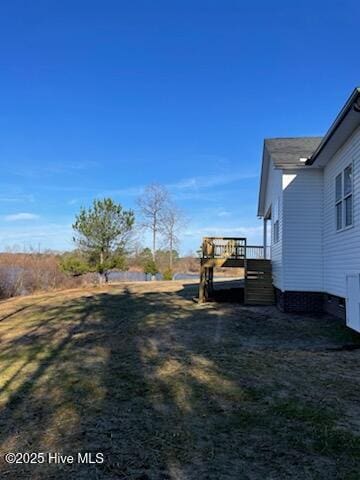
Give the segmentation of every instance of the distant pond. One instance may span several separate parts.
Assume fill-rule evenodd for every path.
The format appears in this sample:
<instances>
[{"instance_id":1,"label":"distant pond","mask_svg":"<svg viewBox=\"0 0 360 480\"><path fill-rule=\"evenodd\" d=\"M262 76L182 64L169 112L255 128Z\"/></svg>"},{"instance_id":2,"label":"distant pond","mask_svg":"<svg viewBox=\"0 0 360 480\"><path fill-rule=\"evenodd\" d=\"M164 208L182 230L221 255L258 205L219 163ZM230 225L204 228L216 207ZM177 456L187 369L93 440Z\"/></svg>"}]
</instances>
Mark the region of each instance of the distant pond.
<instances>
[{"instance_id":1,"label":"distant pond","mask_svg":"<svg viewBox=\"0 0 360 480\"><path fill-rule=\"evenodd\" d=\"M109 281L135 281L133 282L140 281L151 281L152 277L151 274L146 274L142 272L124 271L113 271L108 274ZM174 273L173 280L198 279L199 274L179 273ZM164 278L159 272L156 276L156 280L160 281Z\"/></svg>"},{"instance_id":2,"label":"distant pond","mask_svg":"<svg viewBox=\"0 0 360 480\"><path fill-rule=\"evenodd\" d=\"M111 271L108 275L109 281L135 281L133 282L140 281L150 281L152 276L150 275L152 274L146 274L142 272L126 271ZM162 280L162 276L161 274L157 274L156 276L156 280Z\"/></svg>"},{"instance_id":3,"label":"distant pond","mask_svg":"<svg viewBox=\"0 0 360 480\"><path fill-rule=\"evenodd\" d=\"M127 281L131 282L144 281L151 281L152 279L151 274L146 274L142 272L130 271L111 271L108 275L109 281ZM11 267L7 266L5 267L0 267L0 273L2 278L6 278L7 282L11 283L15 282L18 277L21 273L25 272L25 268L14 266ZM199 274L180 273L175 273L173 277L174 280L198 279ZM163 280L163 275L159 273L155 276L158 281ZM24 295L26 292L24 289Z\"/></svg>"}]
</instances>

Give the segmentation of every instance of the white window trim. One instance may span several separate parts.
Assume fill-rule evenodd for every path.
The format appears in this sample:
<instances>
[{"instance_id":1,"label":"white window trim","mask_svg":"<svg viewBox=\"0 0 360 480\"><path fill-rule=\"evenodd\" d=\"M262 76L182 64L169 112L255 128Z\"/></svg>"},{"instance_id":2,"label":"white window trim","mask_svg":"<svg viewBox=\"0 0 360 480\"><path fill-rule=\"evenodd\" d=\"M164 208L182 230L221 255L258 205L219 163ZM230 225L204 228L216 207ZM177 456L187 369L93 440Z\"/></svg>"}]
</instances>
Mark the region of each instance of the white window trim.
<instances>
[{"instance_id":1,"label":"white window trim","mask_svg":"<svg viewBox=\"0 0 360 480\"><path fill-rule=\"evenodd\" d=\"M337 232L341 231L343 227L343 170L336 175L335 176L335 228ZM340 177L341 191L340 197L341 198L337 199L337 183L338 177ZM340 208L341 214L341 226L339 229L338 226L338 217L337 219L338 207L340 204L341 210Z\"/></svg>"},{"instance_id":2,"label":"white window trim","mask_svg":"<svg viewBox=\"0 0 360 480\"><path fill-rule=\"evenodd\" d=\"M274 230L273 239L273 244L277 244L280 240L279 224L279 220L275 220L273 226ZM276 233L277 235L274 234Z\"/></svg>"},{"instance_id":3,"label":"white window trim","mask_svg":"<svg viewBox=\"0 0 360 480\"><path fill-rule=\"evenodd\" d=\"M277 244L280 240L280 225L279 221L280 213L280 198L276 198L274 206L274 210L273 229L273 236L272 234L273 240L273 245ZM277 233L277 235L274 234Z\"/></svg>"},{"instance_id":4,"label":"white window trim","mask_svg":"<svg viewBox=\"0 0 360 480\"><path fill-rule=\"evenodd\" d=\"M354 227L354 166L354 162L352 161L341 170L335 177L335 228L336 234L350 229ZM352 224L345 226L346 217L345 200L352 195ZM345 186L345 171L350 165L352 169L351 188L351 192L345 195L344 196ZM336 201L336 180L339 175L341 175L341 196L340 200ZM341 204L342 226L339 230L337 227L337 205Z\"/></svg>"}]
</instances>

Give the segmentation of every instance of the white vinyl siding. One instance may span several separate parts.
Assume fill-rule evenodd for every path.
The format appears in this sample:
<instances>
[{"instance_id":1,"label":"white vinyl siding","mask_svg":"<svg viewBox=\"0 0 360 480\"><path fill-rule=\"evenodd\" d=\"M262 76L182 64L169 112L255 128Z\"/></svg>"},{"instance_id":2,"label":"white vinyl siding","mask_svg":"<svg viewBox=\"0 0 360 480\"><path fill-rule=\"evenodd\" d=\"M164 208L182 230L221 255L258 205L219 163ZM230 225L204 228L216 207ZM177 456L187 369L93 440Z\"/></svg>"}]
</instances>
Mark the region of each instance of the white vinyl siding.
<instances>
[{"instance_id":1,"label":"white vinyl siding","mask_svg":"<svg viewBox=\"0 0 360 480\"><path fill-rule=\"evenodd\" d=\"M282 171L275 168L272 161L270 160L269 170L268 174L266 190L265 207L265 212L268 212L270 208L272 213L271 224L271 234L269 240L271 239L271 252L272 268L273 282L274 286L282 290L283 288L283 276L282 271L283 267L282 248L282 198L281 200L282 192ZM278 229L278 241L274 243L274 229ZM277 218L278 226L274 228L274 218L274 214Z\"/></svg>"},{"instance_id":2,"label":"white vinyl siding","mask_svg":"<svg viewBox=\"0 0 360 480\"><path fill-rule=\"evenodd\" d=\"M323 291L322 234L323 217L322 213L323 195L323 173L321 169L310 168L283 171L283 262L284 266L283 275L283 286L286 291L312 291L316 292Z\"/></svg>"},{"instance_id":3,"label":"white vinyl siding","mask_svg":"<svg viewBox=\"0 0 360 480\"><path fill-rule=\"evenodd\" d=\"M346 275L360 273L360 129L357 129L329 162L324 170L324 231L323 236L324 264L324 292L343 297L346 297ZM342 185L344 189L342 193L342 214L338 214L337 209L334 216L334 205L336 205L336 179L340 174L342 178ZM352 168L352 191L349 193L349 180L343 178L349 174L344 171L350 164ZM337 215L342 217L341 221L344 228L337 230ZM351 198L347 202L346 207L346 198Z\"/></svg>"}]
</instances>

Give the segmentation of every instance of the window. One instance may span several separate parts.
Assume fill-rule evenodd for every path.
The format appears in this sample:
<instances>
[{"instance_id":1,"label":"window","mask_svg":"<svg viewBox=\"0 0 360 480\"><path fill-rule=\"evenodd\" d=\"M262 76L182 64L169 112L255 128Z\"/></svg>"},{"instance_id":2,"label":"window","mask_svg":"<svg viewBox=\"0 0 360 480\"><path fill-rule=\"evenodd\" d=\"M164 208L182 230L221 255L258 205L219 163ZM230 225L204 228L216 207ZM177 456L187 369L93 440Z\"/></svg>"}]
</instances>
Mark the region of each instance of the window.
<instances>
[{"instance_id":1,"label":"window","mask_svg":"<svg viewBox=\"0 0 360 480\"><path fill-rule=\"evenodd\" d=\"M351 164L345 168L343 172L336 176L335 183L335 199L336 221L336 229L341 230L344 228L352 226L353 222L353 200L352 196L353 192L353 179L352 164Z\"/></svg>"},{"instance_id":2,"label":"window","mask_svg":"<svg viewBox=\"0 0 360 480\"><path fill-rule=\"evenodd\" d=\"M342 228L342 202L340 201L336 206L336 226L337 230L341 230Z\"/></svg>"},{"instance_id":3,"label":"window","mask_svg":"<svg viewBox=\"0 0 360 480\"><path fill-rule=\"evenodd\" d=\"M274 222L274 243L277 243L279 240L279 220L278 220Z\"/></svg>"},{"instance_id":4,"label":"window","mask_svg":"<svg viewBox=\"0 0 360 480\"><path fill-rule=\"evenodd\" d=\"M341 231L342 227L342 173L340 173L336 178L335 184L335 188L336 214L336 229Z\"/></svg>"},{"instance_id":5,"label":"window","mask_svg":"<svg viewBox=\"0 0 360 480\"><path fill-rule=\"evenodd\" d=\"M352 187L352 165L349 165L344 171L344 213L345 227L351 226L353 222L353 210Z\"/></svg>"},{"instance_id":6,"label":"window","mask_svg":"<svg viewBox=\"0 0 360 480\"><path fill-rule=\"evenodd\" d=\"M274 206L274 218L273 229L274 227L273 236L273 242L276 243L279 241L279 212L280 208L279 203L279 199L277 199Z\"/></svg>"},{"instance_id":7,"label":"window","mask_svg":"<svg viewBox=\"0 0 360 480\"><path fill-rule=\"evenodd\" d=\"M352 192L352 165L349 165L344 171L344 197Z\"/></svg>"},{"instance_id":8,"label":"window","mask_svg":"<svg viewBox=\"0 0 360 480\"><path fill-rule=\"evenodd\" d=\"M336 202L341 201L342 197L342 173L340 173L336 178Z\"/></svg>"}]
</instances>

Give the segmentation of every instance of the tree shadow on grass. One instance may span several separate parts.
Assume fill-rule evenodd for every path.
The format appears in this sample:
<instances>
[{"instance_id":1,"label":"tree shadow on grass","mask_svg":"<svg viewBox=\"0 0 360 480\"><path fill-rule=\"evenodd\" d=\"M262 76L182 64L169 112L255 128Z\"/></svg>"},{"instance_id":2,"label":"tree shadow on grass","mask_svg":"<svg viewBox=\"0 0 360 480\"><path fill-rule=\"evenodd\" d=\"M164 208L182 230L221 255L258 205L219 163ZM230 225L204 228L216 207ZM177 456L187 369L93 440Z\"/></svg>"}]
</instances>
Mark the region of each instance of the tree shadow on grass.
<instances>
[{"instance_id":1,"label":"tree shadow on grass","mask_svg":"<svg viewBox=\"0 0 360 480\"><path fill-rule=\"evenodd\" d=\"M52 304L44 311L41 306L34 306L22 319L29 327L8 339L0 353L0 361L5 363L1 376L1 392L0 439L2 451L53 452L74 455L78 452L103 452L106 462L96 465L7 465L2 463L0 470L4 478L61 479L131 479L142 480L267 478L272 469L284 478L306 478L304 468L291 469L292 461L307 457L301 448L289 453L289 439L271 419L266 398L273 387L271 379L267 378L276 361L280 370L284 356L265 358L263 352L250 348L241 350L247 326L256 320L255 315L247 311L195 307L191 301L194 289L193 285L185 287L180 296L175 293L139 293L126 289L122 292L114 290ZM319 459L318 479L334 472L328 467L321 477L323 465ZM280 459L272 458L271 448L274 437ZM306 461L311 463L312 453Z\"/></svg>"}]
</instances>

